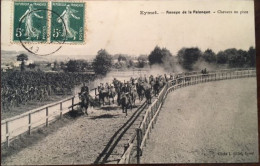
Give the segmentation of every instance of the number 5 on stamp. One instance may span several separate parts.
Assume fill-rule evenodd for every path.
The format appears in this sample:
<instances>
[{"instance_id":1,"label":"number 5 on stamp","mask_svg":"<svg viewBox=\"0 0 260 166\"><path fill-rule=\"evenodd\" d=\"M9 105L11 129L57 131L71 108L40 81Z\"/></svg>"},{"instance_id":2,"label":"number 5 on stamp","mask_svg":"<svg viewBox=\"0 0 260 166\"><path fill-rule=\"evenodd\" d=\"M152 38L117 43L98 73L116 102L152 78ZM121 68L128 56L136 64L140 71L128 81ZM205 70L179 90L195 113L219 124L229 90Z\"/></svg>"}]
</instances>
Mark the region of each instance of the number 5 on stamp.
<instances>
[{"instance_id":1,"label":"number 5 on stamp","mask_svg":"<svg viewBox=\"0 0 260 166\"><path fill-rule=\"evenodd\" d=\"M14 12L13 33L13 41L19 41L38 42L46 42L47 40L47 11L48 3L46 2L29 2L17 1L19 2L14 2Z\"/></svg>"},{"instance_id":2,"label":"number 5 on stamp","mask_svg":"<svg viewBox=\"0 0 260 166\"><path fill-rule=\"evenodd\" d=\"M65 41L66 43L71 42L84 42L84 29L85 3L62 2L52 2L51 9L53 13L52 12L51 19L51 37L50 35L51 42L61 42Z\"/></svg>"}]
</instances>

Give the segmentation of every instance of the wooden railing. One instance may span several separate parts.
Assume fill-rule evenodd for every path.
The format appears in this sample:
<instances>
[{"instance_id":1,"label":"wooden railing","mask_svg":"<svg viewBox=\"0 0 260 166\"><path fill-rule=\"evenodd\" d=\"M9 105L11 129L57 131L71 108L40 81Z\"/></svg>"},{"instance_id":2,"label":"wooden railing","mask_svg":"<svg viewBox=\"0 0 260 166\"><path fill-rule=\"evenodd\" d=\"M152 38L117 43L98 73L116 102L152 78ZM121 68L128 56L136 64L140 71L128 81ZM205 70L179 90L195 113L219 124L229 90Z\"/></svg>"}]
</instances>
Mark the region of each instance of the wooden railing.
<instances>
[{"instance_id":1,"label":"wooden railing","mask_svg":"<svg viewBox=\"0 0 260 166\"><path fill-rule=\"evenodd\" d=\"M44 125L48 126L50 121L51 121L57 118L57 117L62 118L63 114L67 113L69 110L69 106L73 105L75 102L75 96L72 96L58 102L52 103L33 110L27 112L17 116L3 120L1 122L1 143L7 142L6 143L8 147L10 142L13 138L14 138L23 133L28 132L29 135L33 129L38 127Z\"/></svg>"},{"instance_id":2,"label":"wooden railing","mask_svg":"<svg viewBox=\"0 0 260 166\"><path fill-rule=\"evenodd\" d=\"M30 135L32 130L44 125L47 126L49 125L49 122L59 119L61 119L63 115L71 110L73 110L75 106L79 104L79 100L78 95L74 95L66 98L60 101L49 104L29 111L17 116L12 117L4 120L1 120L1 144L6 143L7 146L9 146L10 142L15 138L20 135L26 132ZM91 89L90 91L95 91L95 89Z\"/></svg>"},{"instance_id":3,"label":"wooden railing","mask_svg":"<svg viewBox=\"0 0 260 166\"><path fill-rule=\"evenodd\" d=\"M151 131L155 124L160 111L160 109L165 99L169 93L174 91L180 88L201 83L213 81L242 78L245 77L256 77L256 69L232 69L230 70L222 70L209 72L208 74L202 74L199 72L183 73L183 75L174 80L169 81L163 88L160 92L157 99L149 106L140 125L136 130L136 133L132 135L129 141L128 140L128 145L126 149L119 162L119 164L128 164L131 160L131 156L135 156L137 163L140 163L140 156L142 155L142 151L151 132Z\"/></svg>"}]
</instances>

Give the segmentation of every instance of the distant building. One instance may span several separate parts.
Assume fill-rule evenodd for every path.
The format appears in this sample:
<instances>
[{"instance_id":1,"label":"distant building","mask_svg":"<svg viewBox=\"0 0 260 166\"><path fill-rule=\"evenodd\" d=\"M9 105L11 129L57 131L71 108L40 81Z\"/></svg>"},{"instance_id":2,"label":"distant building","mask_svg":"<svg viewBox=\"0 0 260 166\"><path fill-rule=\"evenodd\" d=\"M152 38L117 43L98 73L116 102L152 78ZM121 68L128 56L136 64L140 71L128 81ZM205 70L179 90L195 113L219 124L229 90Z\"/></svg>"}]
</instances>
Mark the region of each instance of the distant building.
<instances>
[{"instance_id":1,"label":"distant building","mask_svg":"<svg viewBox=\"0 0 260 166\"><path fill-rule=\"evenodd\" d=\"M1 65L1 69L4 73L5 72L8 70L13 69L13 67L9 65Z\"/></svg>"},{"instance_id":2,"label":"distant building","mask_svg":"<svg viewBox=\"0 0 260 166\"><path fill-rule=\"evenodd\" d=\"M12 64L14 64L14 67L19 67L20 66L22 62L20 61L16 61ZM34 61L32 60L27 60L26 62L25 60L25 65L34 64Z\"/></svg>"},{"instance_id":3,"label":"distant building","mask_svg":"<svg viewBox=\"0 0 260 166\"><path fill-rule=\"evenodd\" d=\"M20 66L22 62L21 61L17 61L15 62L14 63L14 67L19 67Z\"/></svg>"},{"instance_id":4,"label":"distant building","mask_svg":"<svg viewBox=\"0 0 260 166\"><path fill-rule=\"evenodd\" d=\"M34 64L34 61L32 60L27 60L25 63L25 65Z\"/></svg>"}]
</instances>

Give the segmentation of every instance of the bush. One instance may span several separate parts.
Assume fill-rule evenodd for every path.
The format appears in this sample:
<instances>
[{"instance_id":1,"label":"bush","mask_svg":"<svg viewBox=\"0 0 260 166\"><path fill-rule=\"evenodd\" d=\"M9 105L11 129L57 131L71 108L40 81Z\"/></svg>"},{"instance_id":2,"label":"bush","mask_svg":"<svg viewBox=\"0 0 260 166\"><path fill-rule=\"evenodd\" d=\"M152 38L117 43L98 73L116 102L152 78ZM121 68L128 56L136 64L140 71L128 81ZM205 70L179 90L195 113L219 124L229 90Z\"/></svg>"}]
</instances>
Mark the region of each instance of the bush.
<instances>
[{"instance_id":1,"label":"bush","mask_svg":"<svg viewBox=\"0 0 260 166\"><path fill-rule=\"evenodd\" d=\"M92 65L93 65L94 72L98 75L103 75L103 76L107 74L111 69L112 65L112 56L109 54L108 54L106 50L102 49L98 52L98 53L94 60Z\"/></svg>"}]
</instances>

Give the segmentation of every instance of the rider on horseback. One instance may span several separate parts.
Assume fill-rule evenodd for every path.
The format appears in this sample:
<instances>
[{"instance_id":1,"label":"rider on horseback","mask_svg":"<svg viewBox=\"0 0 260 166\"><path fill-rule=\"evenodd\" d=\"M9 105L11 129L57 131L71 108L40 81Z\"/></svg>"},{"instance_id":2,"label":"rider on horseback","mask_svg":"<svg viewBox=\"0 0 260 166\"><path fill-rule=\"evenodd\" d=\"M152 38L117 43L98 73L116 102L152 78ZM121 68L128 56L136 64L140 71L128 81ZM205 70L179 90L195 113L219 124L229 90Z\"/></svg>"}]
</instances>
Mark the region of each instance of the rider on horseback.
<instances>
[{"instance_id":1,"label":"rider on horseback","mask_svg":"<svg viewBox=\"0 0 260 166\"><path fill-rule=\"evenodd\" d=\"M83 113L87 115L88 115L87 111L89 102L89 90L88 85L87 87L84 83L82 88L81 86L81 90L79 94L80 101L81 99L80 106L81 108Z\"/></svg>"}]
</instances>

